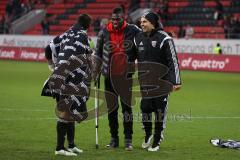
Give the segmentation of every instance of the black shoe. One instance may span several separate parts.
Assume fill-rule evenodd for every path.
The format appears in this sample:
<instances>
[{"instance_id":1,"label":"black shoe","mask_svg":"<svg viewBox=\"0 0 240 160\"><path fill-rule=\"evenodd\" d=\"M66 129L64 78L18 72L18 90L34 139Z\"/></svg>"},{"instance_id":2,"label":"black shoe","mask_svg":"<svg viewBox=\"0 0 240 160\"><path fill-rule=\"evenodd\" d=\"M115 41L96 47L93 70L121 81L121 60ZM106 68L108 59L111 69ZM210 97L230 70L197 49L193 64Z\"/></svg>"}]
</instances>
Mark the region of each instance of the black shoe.
<instances>
[{"instance_id":1,"label":"black shoe","mask_svg":"<svg viewBox=\"0 0 240 160\"><path fill-rule=\"evenodd\" d=\"M110 148L115 148L119 147L119 139L117 138L111 138L110 143L105 147Z\"/></svg>"},{"instance_id":2,"label":"black shoe","mask_svg":"<svg viewBox=\"0 0 240 160\"><path fill-rule=\"evenodd\" d=\"M160 148L160 139L159 138L155 138L155 136L153 142L152 147L151 145L148 149L148 151L153 152L158 151Z\"/></svg>"},{"instance_id":3,"label":"black shoe","mask_svg":"<svg viewBox=\"0 0 240 160\"><path fill-rule=\"evenodd\" d=\"M132 151L133 150L132 141L131 139L125 139L125 150L128 151Z\"/></svg>"},{"instance_id":4,"label":"black shoe","mask_svg":"<svg viewBox=\"0 0 240 160\"><path fill-rule=\"evenodd\" d=\"M156 143L154 143L152 144L152 148L154 148L158 146L160 146L160 142Z\"/></svg>"}]
</instances>

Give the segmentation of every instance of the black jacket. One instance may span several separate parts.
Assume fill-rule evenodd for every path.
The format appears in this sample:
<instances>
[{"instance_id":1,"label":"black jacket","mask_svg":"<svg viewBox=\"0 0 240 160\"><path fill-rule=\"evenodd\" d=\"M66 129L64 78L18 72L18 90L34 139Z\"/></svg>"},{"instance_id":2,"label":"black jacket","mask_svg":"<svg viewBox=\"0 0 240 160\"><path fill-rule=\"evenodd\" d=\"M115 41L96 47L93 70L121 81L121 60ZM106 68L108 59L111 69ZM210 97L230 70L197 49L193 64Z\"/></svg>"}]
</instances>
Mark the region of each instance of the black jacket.
<instances>
[{"instance_id":1,"label":"black jacket","mask_svg":"<svg viewBox=\"0 0 240 160\"><path fill-rule=\"evenodd\" d=\"M68 30L62 34L60 35L55 37L45 49L45 55L46 59L51 59L55 62L53 63L59 63L60 60L68 60L68 59L71 55L75 55L76 56L82 54L91 54L92 52L89 46L88 36L87 35L86 31L82 29L82 27L77 24L76 24L73 26Z\"/></svg>"},{"instance_id":2,"label":"black jacket","mask_svg":"<svg viewBox=\"0 0 240 160\"><path fill-rule=\"evenodd\" d=\"M181 84L180 73L177 55L175 47L173 40L167 33L160 29L156 29L149 35L145 34L147 33L142 32L136 35L134 42L138 52L137 57L139 62L150 62L159 63L165 65L168 69L168 73L162 78L165 80L170 81L173 85L177 85Z\"/></svg>"},{"instance_id":3,"label":"black jacket","mask_svg":"<svg viewBox=\"0 0 240 160\"><path fill-rule=\"evenodd\" d=\"M82 27L77 24L73 26L68 30L62 34L54 38L50 43L45 49L45 56L48 60L52 59L57 67L55 67L55 70L53 74L56 72L61 65L67 64L69 59L72 55L75 56L91 54L92 52L89 46L88 37L86 31L82 29ZM84 86L89 87L90 83L89 81L90 73L90 61L89 63L81 65L82 66L79 65L73 72L69 73L67 77L66 78L65 83L72 83L76 85L82 84ZM45 89L47 89L48 85L47 83ZM72 66L71 62L69 66Z\"/></svg>"},{"instance_id":4,"label":"black jacket","mask_svg":"<svg viewBox=\"0 0 240 160\"><path fill-rule=\"evenodd\" d=\"M107 27L100 31L98 37L97 42L95 55L102 59L103 68L102 69L102 74L105 76L109 76L109 67L113 48L117 47L115 45L115 44L110 41L110 37L112 33L111 29L109 29L111 24L110 23ZM123 30L123 36L124 42L120 42L123 43L124 43L124 47L125 53L127 56L127 61L130 62L134 62L136 58L136 49L134 45L133 40L135 35L140 32L140 30L136 25L130 24L127 23Z\"/></svg>"}]
</instances>

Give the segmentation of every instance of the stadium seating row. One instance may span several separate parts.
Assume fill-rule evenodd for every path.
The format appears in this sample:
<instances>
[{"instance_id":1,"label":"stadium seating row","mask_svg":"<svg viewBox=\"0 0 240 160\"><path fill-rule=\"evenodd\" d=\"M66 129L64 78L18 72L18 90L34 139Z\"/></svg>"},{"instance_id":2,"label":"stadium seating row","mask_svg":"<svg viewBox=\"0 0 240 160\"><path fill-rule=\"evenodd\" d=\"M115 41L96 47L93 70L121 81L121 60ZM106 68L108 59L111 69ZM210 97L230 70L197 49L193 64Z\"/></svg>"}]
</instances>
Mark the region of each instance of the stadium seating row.
<instances>
[{"instance_id":1,"label":"stadium seating row","mask_svg":"<svg viewBox=\"0 0 240 160\"><path fill-rule=\"evenodd\" d=\"M179 26L185 26L189 25L193 26L194 30L194 38L217 38L221 37L224 38L224 30L222 26L222 21L216 21L214 18L214 13L216 9L216 5L215 1L203 0L196 1L190 0L168 0L168 4L167 19L163 19L164 26L167 31L173 31L177 34L179 30ZM45 8L48 16L49 15L52 17L50 23L50 34L59 34L65 31L70 26L75 23L76 18L78 17L80 13L87 13L91 15L94 20L98 18L109 18L112 10L112 8L125 3L126 10L130 2L126 0L70 0L60 1L58 4L51 0L45 0L48 4L37 3L34 8ZM240 6L231 6L231 0L221 0L221 1L225 15L233 14L235 16L240 18ZM42 34L42 29L40 23L25 33L26 34ZM8 0L0 0L0 14L4 14L6 4ZM152 4L156 4L152 7L159 7L159 0L151 0ZM146 0L140 0L140 7L146 7ZM93 31L93 27L89 30L90 35L96 35ZM154 8L156 12L159 11L159 8ZM216 35L218 32L219 36Z\"/></svg>"},{"instance_id":2,"label":"stadium seating row","mask_svg":"<svg viewBox=\"0 0 240 160\"><path fill-rule=\"evenodd\" d=\"M50 22L50 34L59 34L65 31L70 26L75 23L76 18L82 13L87 13L91 15L93 19L102 18L109 18L113 8L119 5L124 2L128 2L125 0L114 0L116 1L108 0L71 0L71 3L49 3L49 4L46 9L47 14L53 17L55 16L56 18ZM41 24L40 26L39 24L34 27L25 33L26 34L41 34ZM92 35L94 34L92 26L88 34ZM103 9L98 9L100 8L105 8Z\"/></svg>"}]
</instances>

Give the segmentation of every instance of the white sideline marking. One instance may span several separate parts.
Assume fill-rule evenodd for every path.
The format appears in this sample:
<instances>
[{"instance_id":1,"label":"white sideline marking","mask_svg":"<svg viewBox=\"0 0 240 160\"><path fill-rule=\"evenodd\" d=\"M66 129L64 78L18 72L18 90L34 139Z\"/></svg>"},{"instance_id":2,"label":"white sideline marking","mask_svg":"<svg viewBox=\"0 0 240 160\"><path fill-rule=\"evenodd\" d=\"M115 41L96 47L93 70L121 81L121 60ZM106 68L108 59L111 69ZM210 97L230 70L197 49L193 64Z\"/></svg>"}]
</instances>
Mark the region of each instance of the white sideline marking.
<instances>
[{"instance_id":1,"label":"white sideline marking","mask_svg":"<svg viewBox=\"0 0 240 160\"><path fill-rule=\"evenodd\" d=\"M29 121L36 120L57 120L57 118L2 118L4 119L0 119L0 121L12 121L25 120L31 120Z\"/></svg>"},{"instance_id":2,"label":"white sideline marking","mask_svg":"<svg viewBox=\"0 0 240 160\"><path fill-rule=\"evenodd\" d=\"M190 119L192 118L195 119L240 119L240 117L222 117L224 116L220 117L215 116L217 117L214 116L208 116L210 117L205 116L207 117L203 116L204 117L198 116L195 116L191 117L186 117Z\"/></svg>"},{"instance_id":3,"label":"white sideline marking","mask_svg":"<svg viewBox=\"0 0 240 160\"><path fill-rule=\"evenodd\" d=\"M14 109L8 108L1 108L0 111L25 111L38 112L44 112L51 111L51 109L47 110L39 109L18 109L12 108Z\"/></svg>"},{"instance_id":4,"label":"white sideline marking","mask_svg":"<svg viewBox=\"0 0 240 160\"><path fill-rule=\"evenodd\" d=\"M202 120L211 119L240 119L240 117L229 117L225 116L227 117L219 116L221 117L213 116L194 116L190 117L179 117L175 119L173 119L169 118L168 121L177 121L175 122L181 121L179 122L184 121L191 121L193 119L204 119ZM11 121L26 120L38 120L36 121L41 120L39 121L44 120L57 120L57 118L52 117L48 117L46 118L0 118L0 121ZM135 119L134 121L135 121L139 119Z\"/></svg>"}]
</instances>

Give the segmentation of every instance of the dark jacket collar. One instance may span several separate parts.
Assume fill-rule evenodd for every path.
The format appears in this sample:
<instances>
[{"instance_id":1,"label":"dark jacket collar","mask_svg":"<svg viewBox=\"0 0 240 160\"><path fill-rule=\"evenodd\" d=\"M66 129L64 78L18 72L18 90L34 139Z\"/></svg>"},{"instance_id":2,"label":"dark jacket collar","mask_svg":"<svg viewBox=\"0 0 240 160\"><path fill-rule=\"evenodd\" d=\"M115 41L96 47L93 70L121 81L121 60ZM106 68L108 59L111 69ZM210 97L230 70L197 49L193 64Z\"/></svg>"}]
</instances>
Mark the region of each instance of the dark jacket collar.
<instances>
[{"instance_id":1,"label":"dark jacket collar","mask_svg":"<svg viewBox=\"0 0 240 160\"><path fill-rule=\"evenodd\" d=\"M160 27L157 28L152 30L151 33L144 32L144 35L147 37L151 37L157 32L161 30L164 30Z\"/></svg>"},{"instance_id":2,"label":"dark jacket collar","mask_svg":"<svg viewBox=\"0 0 240 160\"><path fill-rule=\"evenodd\" d=\"M77 30L84 30L84 28L80 25L77 23L73 25L72 28L72 29Z\"/></svg>"}]
</instances>

